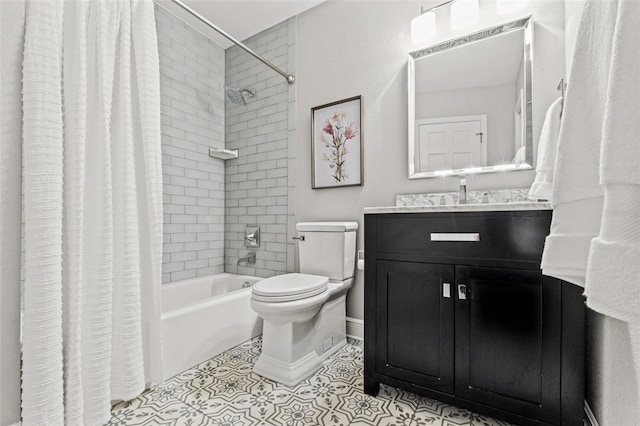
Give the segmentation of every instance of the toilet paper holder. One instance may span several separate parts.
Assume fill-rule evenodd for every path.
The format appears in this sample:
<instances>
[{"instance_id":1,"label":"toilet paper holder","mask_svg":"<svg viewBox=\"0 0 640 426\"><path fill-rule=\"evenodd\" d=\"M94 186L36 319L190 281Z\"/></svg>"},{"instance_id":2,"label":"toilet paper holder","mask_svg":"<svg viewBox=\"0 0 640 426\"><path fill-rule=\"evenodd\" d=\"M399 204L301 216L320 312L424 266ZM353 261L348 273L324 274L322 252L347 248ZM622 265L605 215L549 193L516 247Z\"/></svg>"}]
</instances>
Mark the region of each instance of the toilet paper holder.
<instances>
[{"instance_id":1,"label":"toilet paper holder","mask_svg":"<svg viewBox=\"0 0 640 426\"><path fill-rule=\"evenodd\" d=\"M357 269L360 270L364 270L364 250L358 250L357 253Z\"/></svg>"}]
</instances>

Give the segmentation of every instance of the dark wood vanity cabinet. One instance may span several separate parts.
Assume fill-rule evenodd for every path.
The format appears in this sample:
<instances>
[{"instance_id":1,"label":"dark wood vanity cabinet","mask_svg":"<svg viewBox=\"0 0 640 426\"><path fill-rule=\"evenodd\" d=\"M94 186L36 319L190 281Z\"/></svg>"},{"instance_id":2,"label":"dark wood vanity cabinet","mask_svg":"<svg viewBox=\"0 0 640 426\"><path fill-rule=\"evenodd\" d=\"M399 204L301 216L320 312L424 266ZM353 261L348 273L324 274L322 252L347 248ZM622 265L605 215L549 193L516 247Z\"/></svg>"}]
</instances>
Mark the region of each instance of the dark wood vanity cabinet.
<instances>
[{"instance_id":1,"label":"dark wood vanity cabinet","mask_svg":"<svg viewBox=\"0 0 640 426\"><path fill-rule=\"evenodd\" d=\"M539 267L545 237L548 233L551 219L551 210L521 210L442 213L365 214L365 392L375 395L383 383L522 425L582 425L584 388L584 305L581 288L541 274ZM445 241L449 239L468 239L472 241Z\"/></svg>"},{"instance_id":2,"label":"dark wood vanity cabinet","mask_svg":"<svg viewBox=\"0 0 640 426\"><path fill-rule=\"evenodd\" d=\"M441 297L441 281L446 280L453 282L454 268L450 265L389 261L380 260L377 264L376 293L379 297L376 303L387 308L376 310L377 337L375 349L375 370L381 374L447 393L453 393L454 383L454 324L453 320L454 310L453 299Z\"/></svg>"}]
</instances>

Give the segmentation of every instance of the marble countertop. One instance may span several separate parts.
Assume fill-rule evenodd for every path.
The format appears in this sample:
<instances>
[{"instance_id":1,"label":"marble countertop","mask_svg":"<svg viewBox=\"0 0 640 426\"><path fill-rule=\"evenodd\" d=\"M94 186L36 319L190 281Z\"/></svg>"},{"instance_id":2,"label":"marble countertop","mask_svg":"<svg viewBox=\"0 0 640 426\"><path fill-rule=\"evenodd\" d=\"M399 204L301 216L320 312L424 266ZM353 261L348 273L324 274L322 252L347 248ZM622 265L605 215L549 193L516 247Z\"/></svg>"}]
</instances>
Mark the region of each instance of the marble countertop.
<instances>
[{"instance_id":1,"label":"marble countertop","mask_svg":"<svg viewBox=\"0 0 640 426\"><path fill-rule=\"evenodd\" d=\"M438 205L412 206L364 207L364 214L399 213L417 213L440 212L462 212L485 211L504 211L527 210L551 210L551 205L547 202L541 202L528 201L524 202L496 203L474 204L460 204Z\"/></svg>"}]
</instances>

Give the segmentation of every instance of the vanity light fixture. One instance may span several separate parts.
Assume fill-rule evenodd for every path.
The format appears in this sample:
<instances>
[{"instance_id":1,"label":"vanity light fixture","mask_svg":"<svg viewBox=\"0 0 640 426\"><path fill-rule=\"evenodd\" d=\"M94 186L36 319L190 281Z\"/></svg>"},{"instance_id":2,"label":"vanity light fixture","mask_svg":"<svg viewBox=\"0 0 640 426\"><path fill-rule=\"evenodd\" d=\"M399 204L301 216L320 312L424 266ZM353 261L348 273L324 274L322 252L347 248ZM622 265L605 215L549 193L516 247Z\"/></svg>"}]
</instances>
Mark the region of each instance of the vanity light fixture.
<instances>
[{"instance_id":1,"label":"vanity light fixture","mask_svg":"<svg viewBox=\"0 0 640 426\"><path fill-rule=\"evenodd\" d=\"M459 0L449 0L431 8L425 10L424 7L421 7L421 13L411 21L411 32L412 42L416 44L424 42L435 36L436 32L436 17L435 10Z\"/></svg>"},{"instance_id":2,"label":"vanity light fixture","mask_svg":"<svg viewBox=\"0 0 640 426\"><path fill-rule=\"evenodd\" d=\"M449 0L434 7L427 9L421 8L421 13L411 21L411 31L412 43L423 43L436 35L436 15L435 10L447 5L451 5L450 10L450 28L455 30L464 28L474 24L478 21L479 13L479 0ZM522 0L510 0L513 1L524 1Z\"/></svg>"},{"instance_id":3,"label":"vanity light fixture","mask_svg":"<svg viewBox=\"0 0 640 426\"><path fill-rule=\"evenodd\" d=\"M450 28L453 30L459 30L470 26L479 21L479 0L449 0L434 7L427 9L421 8L421 14L411 20L411 37L414 44L422 43L434 37L436 33L436 15L435 10L444 6L450 5ZM529 0L496 0L496 14L501 15L510 14L522 9L529 3Z\"/></svg>"},{"instance_id":4,"label":"vanity light fixture","mask_svg":"<svg viewBox=\"0 0 640 426\"><path fill-rule=\"evenodd\" d=\"M509 14L517 11L525 7L529 2L529 0L496 0L496 14L502 15Z\"/></svg>"}]
</instances>

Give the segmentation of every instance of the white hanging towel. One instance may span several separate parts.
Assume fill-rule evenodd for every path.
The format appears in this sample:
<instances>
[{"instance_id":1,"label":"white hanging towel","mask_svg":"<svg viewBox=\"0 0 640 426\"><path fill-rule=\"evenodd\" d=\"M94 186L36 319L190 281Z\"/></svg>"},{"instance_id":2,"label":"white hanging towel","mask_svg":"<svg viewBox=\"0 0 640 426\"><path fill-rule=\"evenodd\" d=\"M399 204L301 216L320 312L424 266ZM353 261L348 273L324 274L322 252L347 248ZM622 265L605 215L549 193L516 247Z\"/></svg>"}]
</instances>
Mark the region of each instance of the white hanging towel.
<instances>
[{"instance_id":1,"label":"white hanging towel","mask_svg":"<svg viewBox=\"0 0 640 426\"><path fill-rule=\"evenodd\" d=\"M611 42L614 32L616 11L614 7L617 2L606 2L594 0L585 4L579 25L572 67L564 103L564 109L559 137L555 169L553 179L552 206L554 210L550 233L546 240L541 266L544 273L584 287L591 238L599 234L603 197L603 189L599 181L600 151L611 54Z\"/></svg>"},{"instance_id":2,"label":"white hanging towel","mask_svg":"<svg viewBox=\"0 0 640 426\"><path fill-rule=\"evenodd\" d=\"M555 165L562 108L562 98L559 98L553 102L547 111L538 144L536 174L535 178L530 190L529 198L533 200L542 199L552 201L552 188Z\"/></svg>"},{"instance_id":3,"label":"white hanging towel","mask_svg":"<svg viewBox=\"0 0 640 426\"><path fill-rule=\"evenodd\" d=\"M600 173L601 182L604 186L604 206L600 232L591 244L585 290L588 306L601 313L627 322L635 366L636 378L640 378L640 63L637 56L640 43L640 3L636 0L622 0L614 5L604 1L612 11L617 12L614 32L611 39L612 51L608 93L606 102Z\"/></svg>"}]
</instances>

